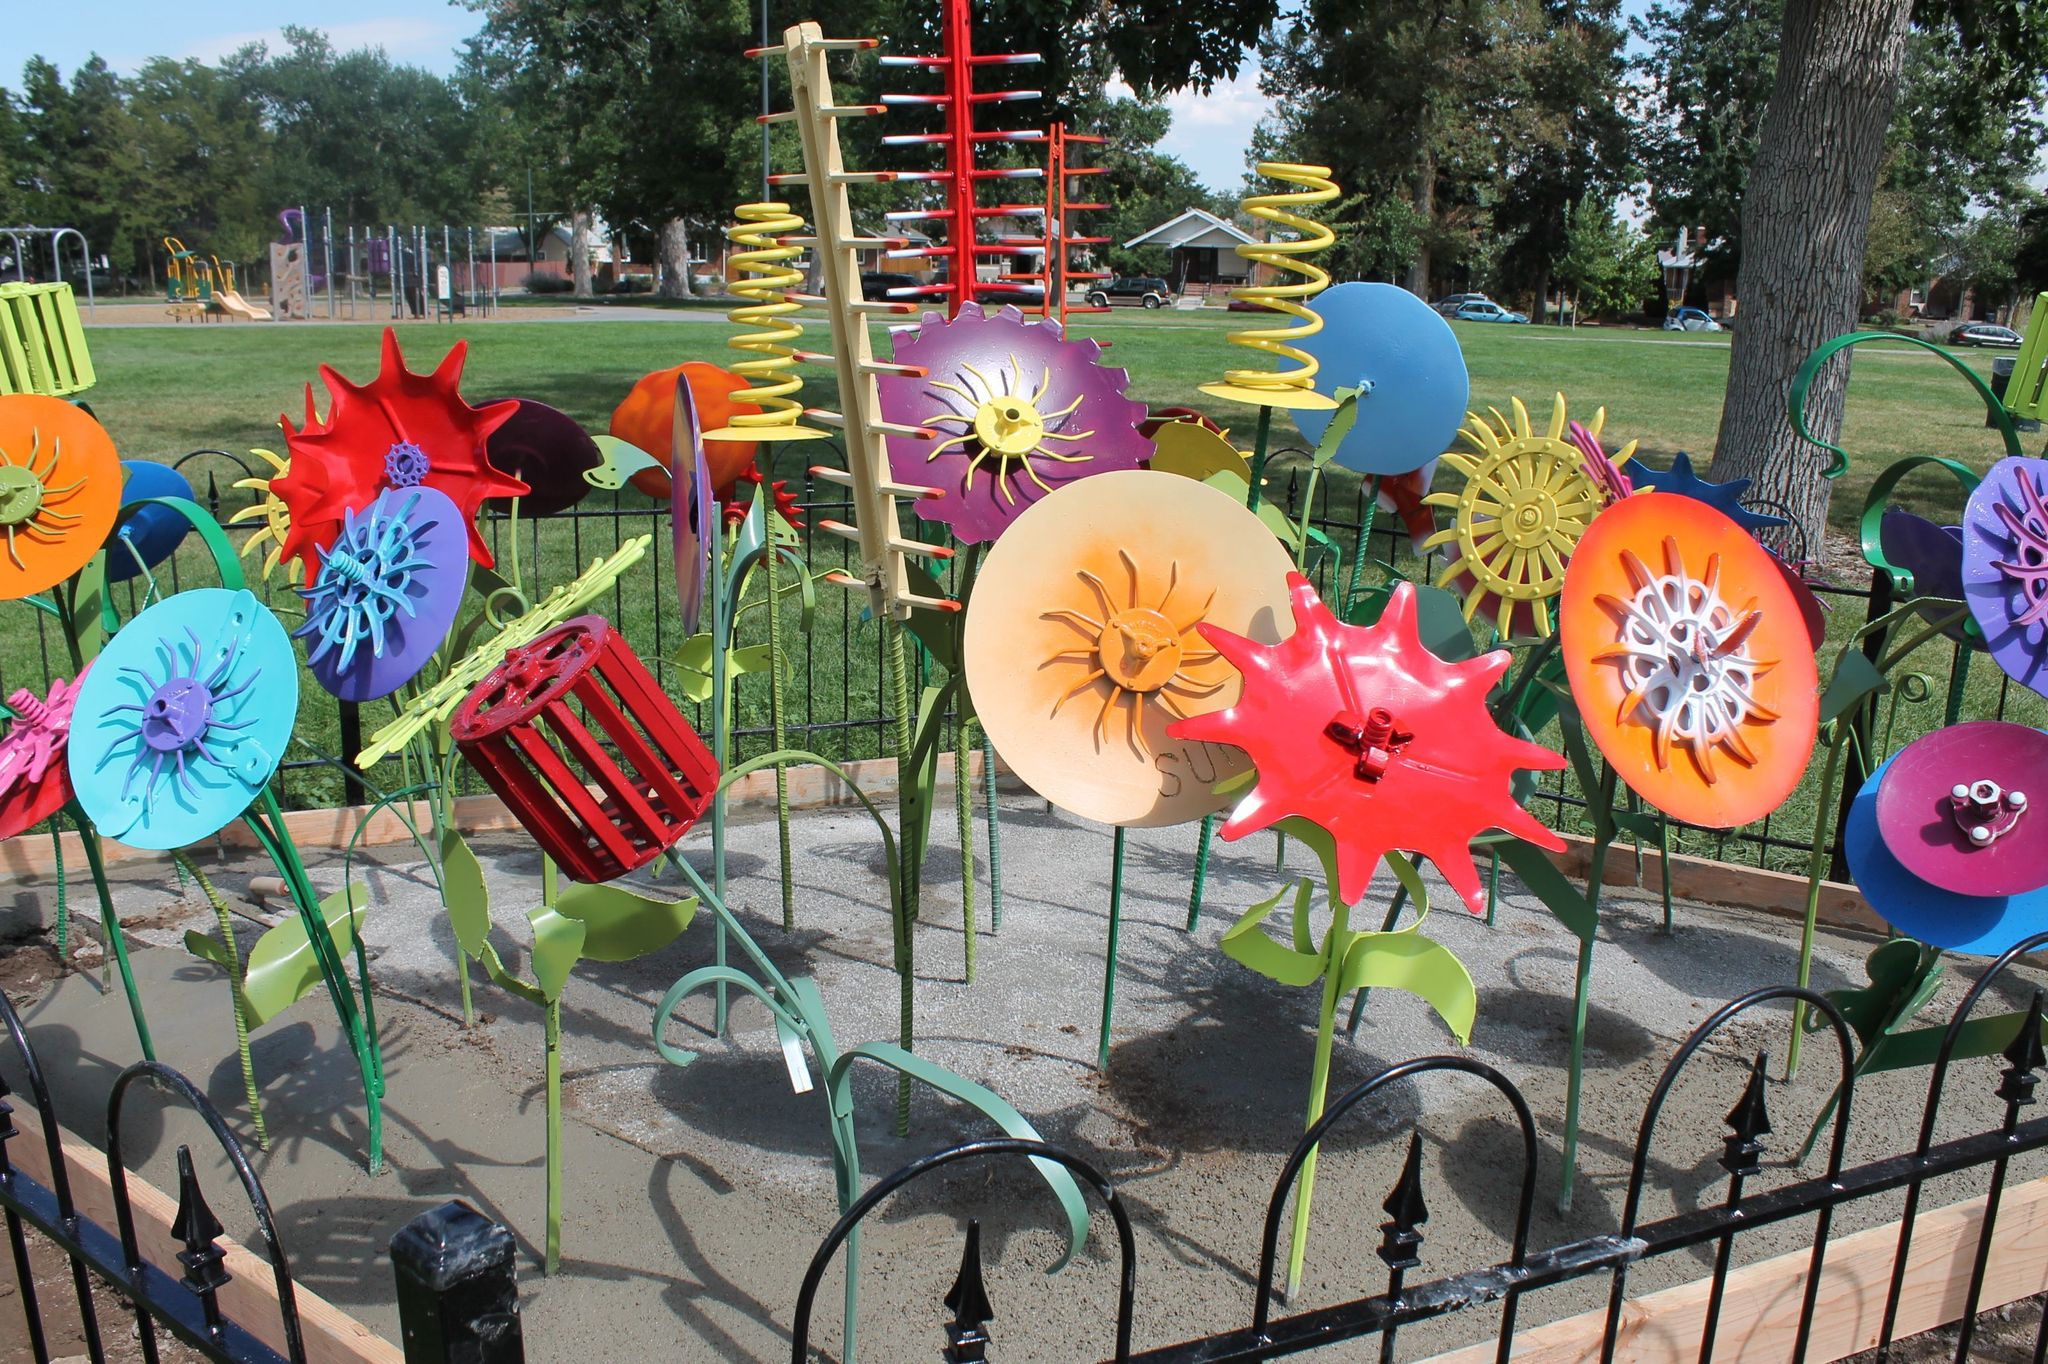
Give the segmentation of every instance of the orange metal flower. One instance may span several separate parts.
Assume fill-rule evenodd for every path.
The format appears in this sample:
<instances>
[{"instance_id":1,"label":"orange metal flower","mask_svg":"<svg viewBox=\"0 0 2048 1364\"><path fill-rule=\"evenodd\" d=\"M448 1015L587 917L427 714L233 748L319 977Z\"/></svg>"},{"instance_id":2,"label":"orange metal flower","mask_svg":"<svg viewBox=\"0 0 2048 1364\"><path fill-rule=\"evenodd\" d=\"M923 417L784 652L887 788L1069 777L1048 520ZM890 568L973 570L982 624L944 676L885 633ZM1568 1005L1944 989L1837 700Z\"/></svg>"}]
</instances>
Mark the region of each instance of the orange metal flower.
<instances>
[{"instance_id":1,"label":"orange metal flower","mask_svg":"<svg viewBox=\"0 0 2048 1364\"><path fill-rule=\"evenodd\" d=\"M70 403L43 395L22 394L0 397L0 599L15 599L45 590L77 573L99 551L113 527L121 498L122 471L112 438L89 413Z\"/></svg>"},{"instance_id":2,"label":"orange metal flower","mask_svg":"<svg viewBox=\"0 0 2048 1364\"><path fill-rule=\"evenodd\" d=\"M1656 807L1685 822L1723 829L1750 822L1775 810L1796 786L1812 755L1818 726L1817 667L1804 616L1778 565L1745 529L1701 501L1674 493L1641 492L1600 513L1582 538L1566 573L1561 608L1563 650L1571 687L1590 736L1631 787Z\"/></svg>"},{"instance_id":3,"label":"orange metal flower","mask_svg":"<svg viewBox=\"0 0 2048 1364\"><path fill-rule=\"evenodd\" d=\"M316 418L311 386L307 385L305 426L295 431L288 418L279 418L291 452L287 470L270 480L269 491L284 503L290 519L279 557L299 560L309 579L320 568L313 551L326 551L340 532L347 513L360 511L385 490L425 484L450 496L467 520L470 556L488 568L495 561L475 522L485 500L526 494L528 485L493 468L487 456L487 437L519 410L516 400L474 409L457 392L468 344L459 340L431 375L408 371L393 330L385 329L380 373L369 385L356 385L325 364L319 372L333 399L324 423Z\"/></svg>"},{"instance_id":4,"label":"orange metal flower","mask_svg":"<svg viewBox=\"0 0 2048 1364\"><path fill-rule=\"evenodd\" d=\"M1295 632L1277 645L1264 646L1204 623L1201 634L1244 674L1243 697L1231 708L1177 722L1167 731L1176 738L1234 745L1246 751L1258 773L1258 784L1236 806L1221 832L1231 840L1295 816L1326 828L1336 844L1339 885L1334 889L1346 904L1359 900L1384 853L1403 850L1430 858L1475 914L1484 912L1485 894L1468 847L1473 836L1497 827L1553 851L1564 843L1516 802L1511 783L1516 769L1554 770L1566 765L1560 754L1500 731L1485 706L1488 694L1511 660L1503 649L1464 663L1440 660L1420 642L1413 584L1399 583L1376 625L1361 628L1338 623L1304 576L1288 575Z\"/></svg>"}]
</instances>

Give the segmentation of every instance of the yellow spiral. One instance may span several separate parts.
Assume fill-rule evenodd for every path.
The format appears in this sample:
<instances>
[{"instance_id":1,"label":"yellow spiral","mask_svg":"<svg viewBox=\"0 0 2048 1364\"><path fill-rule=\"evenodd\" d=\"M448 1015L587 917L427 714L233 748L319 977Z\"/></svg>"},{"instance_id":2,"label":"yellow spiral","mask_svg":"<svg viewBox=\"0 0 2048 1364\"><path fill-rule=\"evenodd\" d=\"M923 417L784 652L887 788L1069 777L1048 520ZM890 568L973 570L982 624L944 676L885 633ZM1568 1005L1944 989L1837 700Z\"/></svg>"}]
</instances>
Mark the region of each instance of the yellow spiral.
<instances>
[{"instance_id":1,"label":"yellow spiral","mask_svg":"<svg viewBox=\"0 0 2048 1364\"><path fill-rule=\"evenodd\" d=\"M1296 367L1276 371L1243 369L1227 371L1221 382L1201 386L1205 393L1255 405L1299 409L1332 408L1337 404L1312 388L1319 361L1292 343L1322 331L1322 319L1303 304L1329 284L1328 272L1301 258L1321 251L1335 241L1330 228L1293 210L1334 200L1340 192L1327 167L1281 162L1261 162L1256 169L1261 176L1304 188L1297 191L1253 196L1243 206L1254 216L1300 234L1295 241L1270 240L1235 248L1245 260L1302 276L1297 281L1250 285L1232 291L1232 299L1257 304L1299 319L1293 326L1239 330L1230 336L1231 343L1294 362Z\"/></svg>"},{"instance_id":2,"label":"yellow spiral","mask_svg":"<svg viewBox=\"0 0 2048 1364\"><path fill-rule=\"evenodd\" d=\"M730 255L731 268L749 277L729 285L732 293L754 301L731 310L727 316L735 326L759 328L731 338L728 345L755 357L733 363L732 369L747 380L750 387L733 395L733 402L758 406L760 413L734 413L729 426L702 434L705 440L781 441L827 437L829 432L801 425L803 406L795 398L803 382L793 369L793 343L802 336L802 326L788 316L801 308L787 297L787 290L803 285L804 275L787 263L804 254L801 247L781 242L780 237L803 231L803 221L783 202L741 204L735 210L737 221L726 233L732 242L748 248Z\"/></svg>"}]
</instances>

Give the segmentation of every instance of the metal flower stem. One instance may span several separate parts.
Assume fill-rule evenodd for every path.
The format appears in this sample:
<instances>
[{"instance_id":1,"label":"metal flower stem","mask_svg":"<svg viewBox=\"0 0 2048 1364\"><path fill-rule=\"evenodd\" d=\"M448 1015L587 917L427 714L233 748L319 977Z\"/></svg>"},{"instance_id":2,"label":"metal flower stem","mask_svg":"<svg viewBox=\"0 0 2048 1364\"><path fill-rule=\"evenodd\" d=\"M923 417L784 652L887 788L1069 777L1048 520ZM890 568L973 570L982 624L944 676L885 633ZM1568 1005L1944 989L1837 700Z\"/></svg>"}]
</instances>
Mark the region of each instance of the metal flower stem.
<instances>
[{"instance_id":1,"label":"metal flower stem","mask_svg":"<svg viewBox=\"0 0 2048 1364\"><path fill-rule=\"evenodd\" d=\"M1109 1056L1118 958L1120 945L1126 841L1126 828L1119 824L1114 831L1109 923L1097 1058L1098 1071L1106 1071Z\"/></svg>"},{"instance_id":2,"label":"metal flower stem","mask_svg":"<svg viewBox=\"0 0 2048 1364\"><path fill-rule=\"evenodd\" d=\"M1376 517L1381 475L1375 474L1368 481L1358 538L1354 550L1351 570L1342 601L1342 618L1349 622Z\"/></svg>"},{"instance_id":3,"label":"metal flower stem","mask_svg":"<svg viewBox=\"0 0 2048 1364\"><path fill-rule=\"evenodd\" d=\"M1346 1032L1347 1042L1354 1042L1371 992L1368 987L1355 992ZM1383 921L1382 932L1392 932L1397 925L1401 910L1406 901L1408 893L1406 884L1398 885ZM1495 867L1497 872L1498 861L1496 853Z\"/></svg>"},{"instance_id":4,"label":"metal flower stem","mask_svg":"<svg viewBox=\"0 0 2048 1364\"><path fill-rule=\"evenodd\" d=\"M254 1071L244 999L246 964L238 946L232 914L225 899L196 863L181 850L173 853L176 865L191 876L214 908L222 939L231 963L231 1001L240 1064L256 1139L260 1149L268 1151L269 1147L257 1079Z\"/></svg>"},{"instance_id":5,"label":"metal flower stem","mask_svg":"<svg viewBox=\"0 0 2048 1364\"><path fill-rule=\"evenodd\" d=\"M767 598L766 604L770 683L769 694L772 749L778 751L785 747L785 699L783 682L779 587L777 565L781 553L771 541L763 557ZM779 762L773 767L775 785L782 923L785 932L794 929L793 862L787 767Z\"/></svg>"},{"instance_id":6,"label":"metal flower stem","mask_svg":"<svg viewBox=\"0 0 2048 1364\"><path fill-rule=\"evenodd\" d=\"M892 737L899 777L897 815L899 847L906 813L902 793L913 763L912 738L915 726L905 638L906 626L888 616L883 617L884 704L895 709ZM895 883L892 908L895 967L899 977L899 1045L910 1051L914 1032L913 978L914 974L913 930L917 912L918 858L900 855L893 870ZM907 1135L909 1125L910 1079L901 1075L898 1086L897 1135Z\"/></svg>"},{"instance_id":7,"label":"metal flower stem","mask_svg":"<svg viewBox=\"0 0 2048 1364\"><path fill-rule=\"evenodd\" d=\"M358 934L358 964L361 971L364 1009L359 1014L346 972L326 924L308 874L289 835L284 832L283 817L268 787L242 817L283 877L289 893L299 911L341 1025L357 1059L365 1095L368 1132L367 1167L373 1176L383 1170L381 1098L385 1089L378 1050L366 957Z\"/></svg>"},{"instance_id":8,"label":"metal flower stem","mask_svg":"<svg viewBox=\"0 0 2048 1364\"><path fill-rule=\"evenodd\" d=\"M1191 884L1186 931L1193 932L1197 927L1200 919L1215 818L1213 814L1203 815L1200 825L1195 865Z\"/></svg>"},{"instance_id":9,"label":"metal flower stem","mask_svg":"<svg viewBox=\"0 0 2048 1364\"><path fill-rule=\"evenodd\" d=\"M551 1275L560 1267L563 1168L562 1164L560 1003L557 997L546 1002L544 1025L544 1054L546 1151L545 1156L545 1224L544 1273Z\"/></svg>"},{"instance_id":10,"label":"metal flower stem","mask_svg":"<svg viewBox=\"0 0 2048 1364\"><path fill-rule=\"evenodd\" d=\"M984 816L987 840L990 894L991 934L999 932L1002 920L1002 885L1000 851L1000 829L995 750L984 728L981 734L984 788Z\"/></svg>"},{"instance_id":11,"label":"metal flower stem","mask_svg":"<svg viewBox=\"0 0 2048 1364\"><path fill-rule=\"evenodd\" d=\"M1255 430L1254 451L1251 466L1251 479L1247 497L1247 508L1256 512L1261 500L1261 486L1268 453L1268 448L1273 408L1261 404Z\"/></svg>"},{"instance_id":12,"label":"metal flower stem","mask_svg":"<svg viewBox=\"0 0 2048 1364\"><path fill-rule=\"evenodd\" d=\"M713 672L712 726L714 758L720 772L726 768L730 754L730 684L729 653L734 613L725 597L724 562L731 552L731 536L727 536L724 552L707 576L711 608ZM714 793L711 810L713 857L713 880L719 904L724 904L726 884L726 842L727 802L723 784ZM727 985L722 981L715 986L713 1032L716 1037L725 1035L729 1003ZM717 966L726 966L728 954L726 918L720 915L715 922L714 957Z\"/></svg>"},{"instance_id":13,"label":"metal flower stem","mask_svg":"<svg viewBox=\"0 0 2048 1364\"><path fill-rule=\"evenodd\" d=\"M402 762L418 761L428 803L429 820L435 834L431 848L415 834L415 840L428 864L434 871L438 888L441 882L438 854L443 831L453 827L452 813L454 757L453 750L437 755L426 747L427 739L423 736L401 751ZM471 981L469 975L470 959L458 940L455 945L464 1029L474 1028L475 1022ZM447 726L440 725L433 728L433 743L436 749L449 745Z\"/></svg>"},{"instance_id":14,"label":"metal flower stem","mask_svg":"<svg viewBox=\"0 0 2048 1364\"><path fill-rule=\"evenodd\" d=\"M1611 810L1617 784L1617 770L1610 762L1603 765L1597 801L1596 830L1605 830L1594 838L1588 869L1586 900L1595 921L1595 930L1580 942L1576 968L1573 1022L1569 1056L1561 1183L1557 1206L1561 1213L1570 1209L1575 1182L1586 1034L1594 947L1597 937L1597 916L1606 860L1616 831L1603 813Z\"/></svg>"},{"instance_id":15,"label":"metal flower stem","mask_svg":"<svg viewBox=\"0 0 2048 1364\"><path fill-rule=\"evenodd\" d=\"M151 1062L156 1059L151 1038L112 896L108 885L97 830L75 799L66 808L80 835L81 843L101 907L102 936L118 967L143 1056Z\"/></svg>"},{"instance_id":16,"label":"metal flower stem","mask_svg":"<svg viewBox=\"0 0 2048 1364\"><path fill-rule=\"evenodd\" d=\"M973 803L970 773L975 723L972 718L962 718L956 724L954 784L956 800L956 825L961 861L962 922L964 942L964 971L966 983L974 983L977 975L977 934L975 904L975 877L973 837Z\"/></svg>"},{"instance_id":17,"label":"metal flower stem","mask_svg":"<svg viewBox=\"0 0 2048 1364\"><path fill-rule=\"evenodd\" d=\"M1323 945L1322 992L1304 1130L1312 1127L1322 1117L1325 1107L1342 973L1340 957L1349 940L1348 919L1349 908L1332 898L1332 917ZM1320 1147L1311 1150L1302 1163L1295 1203L1288 1261L1287 1294L1290 1300L1298 1290L1303 1271L1313 1192Z\"/></svg>"},{"instance_id":18,"label":"metal flower stem","mask_svg":"<svg viewBox=\"0 0 2048 1364\"><path fill-rule=\"evenodd\" d=\"M56 887L56 949L60 961L68 959L69 908L61 831L56 821L52 820L48 826L53 845L52 852Z\"/></svg>"}]
</instances>

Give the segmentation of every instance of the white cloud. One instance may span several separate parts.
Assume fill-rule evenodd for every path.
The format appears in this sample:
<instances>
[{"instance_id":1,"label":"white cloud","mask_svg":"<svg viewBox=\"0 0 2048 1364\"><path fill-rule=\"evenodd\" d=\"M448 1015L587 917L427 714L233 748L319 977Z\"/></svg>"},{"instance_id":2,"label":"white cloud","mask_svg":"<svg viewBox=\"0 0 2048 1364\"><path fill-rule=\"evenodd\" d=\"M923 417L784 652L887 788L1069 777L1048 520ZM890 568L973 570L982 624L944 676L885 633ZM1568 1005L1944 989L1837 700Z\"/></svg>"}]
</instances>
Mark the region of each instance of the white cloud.
<instances>
[{"instance_id":1,"label":"white cloud","mask_svg":"<svg viewBox=\"0 0 2048 1364\"><path fill-rule=\"evenodd\" d=\"M1217 83L1207 94L1190 88L1168 94L1161 100L1173 118L1171 127L1158 146L1161 152L1184 160L1209 187L1221 191L1235 191L1245 170L1245 157L1255 126L1271 109L1270 101L1258 90L1260 70L1256 53L1247 52L1245 62L1235 78ZM1111 85L1115 94L1130 95L1131 90L1119 80Z\"/></svg>"},{"instance_id":2,"label":"white cloud","mask_svg":"<svg viewBox=\"0 0 2048 1364\"><path fill-rule=\"evenodd\" d=\"M454 17L395 16L333 23L315 21L306 25L323 31L336 51L344 53L363 48L382 48L394 62L414 64L445 72L454 66L453 49L476 25ZM252 43L264 43L274 55L287 47L281 27L219 34L189 40L168 54L177 60L194 59L211 64ZM131 71L139 67L144 58L115 59L114 66Z\"/></svg>"}]
</instances>

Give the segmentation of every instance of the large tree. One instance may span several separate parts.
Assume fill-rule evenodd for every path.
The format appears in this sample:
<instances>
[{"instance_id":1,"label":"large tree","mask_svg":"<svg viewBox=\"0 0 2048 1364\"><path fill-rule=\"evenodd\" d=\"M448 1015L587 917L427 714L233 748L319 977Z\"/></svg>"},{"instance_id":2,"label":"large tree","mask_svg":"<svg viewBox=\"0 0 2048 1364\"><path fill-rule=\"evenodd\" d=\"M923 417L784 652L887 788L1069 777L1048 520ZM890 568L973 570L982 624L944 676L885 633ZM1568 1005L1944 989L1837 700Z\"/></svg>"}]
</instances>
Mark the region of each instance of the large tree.
<instances>
[{"instance_id":1,"label":"large tree","mask_svg":"<svg viewBox=\"0 0 2048 1364\"><path fill-rule=\"evenodd\" d=\"M1730 373L1713 468L1718 478L1754 478L1757 492L1790 508L1811 537L1825 525L1830 490L1818 449L1798 440L1787 417L1787 401L1795 372L1813 348L1854 326L1863 300L1865 259L1872 213L1913 21L1932 32L1951 29L1970 57L1976 92L2009 108L2030 98L2048 65L2048 20L2031 0L1902 0L1788 0L1777 71L1742 205L1742 256L1737 282L1741 313L1731 349ZM1848 366L1840 359L1821 373L1808 397L1808 426L1824 440L1839 433Z\"/></svg>"}]
</instances>

